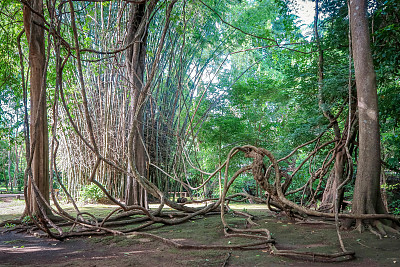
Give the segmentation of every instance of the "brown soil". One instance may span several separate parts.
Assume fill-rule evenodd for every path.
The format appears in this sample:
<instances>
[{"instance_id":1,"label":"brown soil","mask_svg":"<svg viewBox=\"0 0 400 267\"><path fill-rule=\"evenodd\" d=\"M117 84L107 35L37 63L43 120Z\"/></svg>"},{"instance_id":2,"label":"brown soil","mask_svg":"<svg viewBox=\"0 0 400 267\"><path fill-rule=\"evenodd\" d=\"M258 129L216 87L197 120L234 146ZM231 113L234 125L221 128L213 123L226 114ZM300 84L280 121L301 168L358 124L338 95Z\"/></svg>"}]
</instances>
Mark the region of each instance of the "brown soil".
<instances>
[{"instance_id":1,"label":"brown soil","mask_svg":"<svg viewBox=\"0 0 400 267\"><path fill-rule=\"evenodd\" d=\"M45 238L39 238L29 235L7 231L4 227L0 232L0 266L157 266L222 266L231 251L221 250L182 250L174 248L155 240L136 236L109 236L69 239L62 242ZM346 248L356 252L356 259L351 261L338 263L320 263L290 258L273 256L266 250L232 251L227 262L227 266L335 266L400 266L400 241L398 236L389 236L379 239L374 235L368 232L362 234L352 231L342 232ZM237 206L242 212L244 206L248 212L257 216L255 222L271 231L280 249L293 249L301 251L330 252L340 252L334 225L315 222L303 224L297 224L287 221L285 217L277 217L258 205ZM219 216L208 216L199 218L180 225L152 228L148 232L183 243L200 244L235 244L252 241L238 238L225 238ZM245 226L243 218L228 216L228 222L239 227ZM0 220L6 219L0 215ZM5 201L0 202L3 206Z\"/></svg>"}]
</instances>

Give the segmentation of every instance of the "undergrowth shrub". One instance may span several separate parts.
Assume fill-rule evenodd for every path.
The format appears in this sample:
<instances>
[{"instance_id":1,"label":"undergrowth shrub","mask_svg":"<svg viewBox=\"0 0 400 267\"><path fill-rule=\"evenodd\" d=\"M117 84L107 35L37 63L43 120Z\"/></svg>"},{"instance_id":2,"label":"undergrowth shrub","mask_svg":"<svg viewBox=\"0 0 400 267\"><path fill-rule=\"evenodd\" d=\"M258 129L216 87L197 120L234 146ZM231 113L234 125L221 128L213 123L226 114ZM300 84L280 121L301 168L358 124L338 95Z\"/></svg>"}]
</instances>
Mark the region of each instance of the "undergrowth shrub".
<instances>
[{"instance_id":1,"label":"undergrowth shrub","mask_svg":"<svg viewBox=\"0 0 400 267\"><path fill-rule=\"evenodd\" d=\"M100 202L106 198L106 197L102 190L96 185L91 183L91 184L83 186L80 194L81 200L85 202L95 203L96 202Z\"/></svg>"}]
</instances>

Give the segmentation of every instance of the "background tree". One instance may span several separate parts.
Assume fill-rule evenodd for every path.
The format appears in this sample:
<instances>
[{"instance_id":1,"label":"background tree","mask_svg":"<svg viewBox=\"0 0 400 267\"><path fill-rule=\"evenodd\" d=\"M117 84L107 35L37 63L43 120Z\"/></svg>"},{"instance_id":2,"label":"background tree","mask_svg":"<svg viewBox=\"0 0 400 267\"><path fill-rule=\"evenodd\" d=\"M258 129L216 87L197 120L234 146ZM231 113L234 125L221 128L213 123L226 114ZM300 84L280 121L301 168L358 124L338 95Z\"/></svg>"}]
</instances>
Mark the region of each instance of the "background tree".
<instances>
[{"instance_id":1,"label":"background tree","mask_svg":"<svg viewBox=\"0 0 400 267\"><path fill-rule=\"evenodd\" d=\"M22 173L19 171L25 162L21 157L21 153L24 148L22 140L23 136L22 126L23 122L22 107L22 91L18 68L19 64L17 45L17 37L20 31L22 16L19 11L20 5L11 1L3 1L0 6L0 26L2 30L0 34L0 140L1 144L0 183L10 190L20 190L23 184Z\"/></svg>"}]
</instances>

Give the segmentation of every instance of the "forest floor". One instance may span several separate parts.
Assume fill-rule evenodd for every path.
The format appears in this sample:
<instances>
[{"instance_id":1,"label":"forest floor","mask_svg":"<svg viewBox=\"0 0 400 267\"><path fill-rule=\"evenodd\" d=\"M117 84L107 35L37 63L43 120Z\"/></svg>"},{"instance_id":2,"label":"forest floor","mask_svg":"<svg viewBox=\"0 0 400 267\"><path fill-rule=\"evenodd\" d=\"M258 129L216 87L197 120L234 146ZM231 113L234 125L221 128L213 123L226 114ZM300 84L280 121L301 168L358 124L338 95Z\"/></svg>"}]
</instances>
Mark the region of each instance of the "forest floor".
<instances>
[{"instance_id":1,"label":"forest floor","mask_svg":"<svg viewBox=\"0 0 400 267\"><path fill-rule=\"evenodd\" d=\"M0 230L0 266L130 266L282 266L400 266L400 241L399 236L387 236L381 239L369 232L361 233L354 231L341 231L346 248L356 252L356 258L352 261L337 263L320 263L291 258L274 256L266 250L229 251L223 250L184 250L175 248L158 241L133 235L129 236L109 236L78 238L68 239L62 242L45 238L39 238L29 235L8 230L9 225ZM259 228L268 228L276 240L276 248L330 253L339 252L338 238L332 221L311 220L301 223L290 222L284 217L278 216L268 211L264 205L239 204L230 206L235 210L244 211L256 216L255 221ZM189 222L173 226L158 226L146 231L179 242L189 244L206 244L231 245L253 241L240 238L228 238L224 237L222 224L218 215L198 216ZM22 213L24 206L24 201L13 198L0 198L0 221L16 218ZM84 205L83 210L92 212L99 216L104 215L116 206L104 205ZM229 214L227 218L228 223L237 227L245 227L245 219Z\"/></svg>"}]
</instances>

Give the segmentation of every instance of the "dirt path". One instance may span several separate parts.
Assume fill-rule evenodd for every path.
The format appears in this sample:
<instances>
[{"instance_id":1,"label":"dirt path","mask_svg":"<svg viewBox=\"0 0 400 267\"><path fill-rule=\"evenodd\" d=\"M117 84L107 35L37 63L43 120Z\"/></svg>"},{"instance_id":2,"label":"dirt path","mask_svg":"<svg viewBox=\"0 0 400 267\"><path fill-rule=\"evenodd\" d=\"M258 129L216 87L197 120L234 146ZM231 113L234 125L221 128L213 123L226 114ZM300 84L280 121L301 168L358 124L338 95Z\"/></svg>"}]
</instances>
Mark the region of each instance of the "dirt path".
<instances>
[{"instance_id":1,"label":"dirt path","mask_svg":"<svg viewBox=\"0 0 400 267\"><path fill-rule=\"evenodd\" d=\"M150 244L152 240L143 239L133 246L124 246L118 245L114 242L107 244L97 243L97 241L92 242L86 239L69 239L62 242L44 238L38 238L24 234L20 234L10 232L0 234L0 266L169 266L176 266L177 261L187 260L186 257L180 257L170 253L162 253L163 249L169 249L160 243L156 246Z\"/></svg>"},{"instance_id":2,"label":"dirt path","mask_svg":"<svg viewBox=\"0 0 400 267\"><path fill-rule=\"evenodd\" d=\"M90 267L101 266L107 267L114 266L122 267L129 266L163 266L167 267L182 266L221 266L222 262L226 259L227 252L223 251L221 252L209 251L205 253L193 251L187 251L177 250L158 242L145 238L140 238L128 243L118 241L114 242L113 238L105 237L107 242L100 241L99 239L93 241L81 239L72 239L61 242L48 239L41 239L21 234L7 233L0 235L0 266L92 266Z\"/></svg>"},{"instance_id":3,"label":"dirt path","mask_svg":"<svg viewBox=\"0 0 400 267\"><path fill-rule=\"evenodd\" d=\"M116 266L120 267L129 266L163 266L167 267L178 266L221 266L228 255L228 251L208 251L178 250L167 246L159 242L144 238L137 238L127 241L123 238L108 237L80 239L70 239L61 242L45 238L38 238L24 234L10 232L0 234L0 266ZM304 267L329 266L366 266L370 267L391 266L399 266L399 257L389 259L380 254L383 250L370 251L368 257L363 256L355 260L348 262L326 264L272 256L266 251L232 251L228 266L300 266ZM307 246L319 247L321 243L315 243ZM289 248L294 246L288 243L284 247ZM399 253L392 250L393 255Z\"/></svg>"},{"instance_id":4,"label":"dirt path","mask_svg":"<svg viewBox=\"0 0 400 267\"><path fill-rule=\"evenodd\" d=\"M87 249L87 245L84 241L76 239L77 240L69 240L65 242L61 242L48 239L38 238L24 234L19 234L11 232L0 234L0 263L6 263L10 265L43 264L61 262L65 260L82 258L92 256Z\"/></svg>"}]
</instances>

